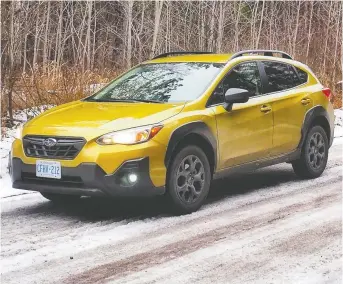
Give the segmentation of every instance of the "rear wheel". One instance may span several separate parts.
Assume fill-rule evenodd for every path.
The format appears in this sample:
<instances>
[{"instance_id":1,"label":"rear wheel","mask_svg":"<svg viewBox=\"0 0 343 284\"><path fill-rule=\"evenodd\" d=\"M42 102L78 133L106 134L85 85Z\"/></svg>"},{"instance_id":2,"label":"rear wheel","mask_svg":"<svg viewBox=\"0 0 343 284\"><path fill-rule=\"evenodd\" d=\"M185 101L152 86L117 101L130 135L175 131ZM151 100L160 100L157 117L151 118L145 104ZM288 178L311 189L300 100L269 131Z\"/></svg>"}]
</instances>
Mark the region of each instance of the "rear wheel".
<instances>
[{"instance_id":1,"label":"rear wheel","mask_svg":"<svg viewBox=\"0 0 343 284\"><path fill-rule=\"evenodd\" d=\"M58 204L65 203L71 203L76 201L80 199L80 196L74 195L59 194L51 193L45 193L41 192L41 195L47 199L55 203L60 203Z\"/></svg>"},{"instance_id":2,"label":"rear wheel","mask_svg":"<svg viewBox=\"0 0 343 284\"><path fill-rule=\"evenodd\" d=\"M326 166L328 158L328 138L324 129L320 126L313 126L309 131L306 138L303 146L301 155L300 159L293 162L292 165L295 173L299 176L303 178L315 178L320 176L323 172Z\"/></svg>"},{"instance_id":3,"label":"rear wheel","mask_svg":"<svg viewBox=\"0 0 343 284\"><path fill-rule=\"evenodd\" d=\"M168 168L167 191L176 213L181 214L187 214L198 210L204 202L208 194L211 180L211 171L209 162L204 152L198 146L186 146L178 152Z\"/></svg>"}]
</instances>

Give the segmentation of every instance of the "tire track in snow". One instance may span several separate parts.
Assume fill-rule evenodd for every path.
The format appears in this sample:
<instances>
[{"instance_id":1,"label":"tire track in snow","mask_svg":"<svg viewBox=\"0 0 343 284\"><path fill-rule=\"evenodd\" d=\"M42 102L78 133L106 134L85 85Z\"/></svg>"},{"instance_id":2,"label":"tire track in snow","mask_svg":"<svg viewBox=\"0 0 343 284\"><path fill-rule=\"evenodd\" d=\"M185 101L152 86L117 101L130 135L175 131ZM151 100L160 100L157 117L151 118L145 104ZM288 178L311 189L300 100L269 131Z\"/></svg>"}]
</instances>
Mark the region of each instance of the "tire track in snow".
<instances>
[{"instance_id":1,"label":"tire track in snow","mask_svg":"<svg viewBox=\"0 0 343 284\"><path fill-rule=\"evenodd\" d=\"M337 191L327 195L323 196L320 200L316 199L306 202L297 203L284 207L277 211L268 212L262 216L254 217L248 219L244 219L237 222L222 226L190 238L186 241L177 241L150 251L139 253L131 257L121 260L109 263L96 267L67 279L64 283L96 283L111 277L115 273L116 278L122 277L134 272L140 271L186 255L203 248L209 246L230 236L236 235L246 231L267 226L274 222L285 218L295 212L299 212L310 211L314 209L325 205L325 203L331 203L339 198L339 194Z\"/></svg>"},{"instance_id":2,"label":"tire track in snow","mask_svg":"<svg viewBox=\"0 0 343 284\"><path fill-rule=\"evenodd\" d=\"M340 185L342 177L341 145L331 147L328 167L323 176L315 180L304 181L296 178L292 172L290 165L281 165L263 169L254 173L217 182L214 186L216 190L210 197L208 203L198 212L187 216L171 217L163 212L163 206L152 202L128 204L121 204L116 210L108 203L88 201L82 202L74 208L67 207L63 208L53 206L37 194L11 198L1 200L2 220L2 280L6 283L60 283L63 277L77 275L98 266L133 258L137 254L157 250L166 245L200 235L245 219L260 214L260 206L276 211L285 206L284 201L289 199L289 206L300 201L295 198L300 193L322 204L320 199L327 194L326 189L331 184ZM186 255L155 265L152 269L202 251L203 247ZM284 220L275 215L270 223L275 225ZM246 231L242 230L238 237L259 230L257 228ZM295 216L302 213L295 210ZM117 281L126 279L125 275ZM264 225L261 230L267 232ZM273 203L276 208L269 208ZM131 275L139 274L139 271ZM73 260L68 259L73 256Z\"/></svg>"}]
</instances>

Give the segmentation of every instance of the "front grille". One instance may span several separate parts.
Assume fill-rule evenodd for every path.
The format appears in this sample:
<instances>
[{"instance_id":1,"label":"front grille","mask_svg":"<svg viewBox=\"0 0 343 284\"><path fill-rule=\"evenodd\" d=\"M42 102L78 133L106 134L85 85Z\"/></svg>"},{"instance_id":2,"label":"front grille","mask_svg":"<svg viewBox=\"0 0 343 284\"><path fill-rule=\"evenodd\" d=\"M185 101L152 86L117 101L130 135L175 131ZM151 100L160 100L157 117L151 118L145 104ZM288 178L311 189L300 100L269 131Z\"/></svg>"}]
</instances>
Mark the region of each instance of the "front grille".
<instances>
[{"instance_id":1,"label":"front grille","mask_svg":"<svg viewBox=\"0 0 343 284\"><path fill-rule=\"evenodd\" d=\"M63 137L41 136L25 136L23 139L23 145L26 156L31 157L37 157L55 159L66 159L70 160L75 158L85 144L85 138L67 137ZM56 140L56 144L50 147L45 145L44 141L49 138L52 138Z\"/></svg>"}]
</instances>

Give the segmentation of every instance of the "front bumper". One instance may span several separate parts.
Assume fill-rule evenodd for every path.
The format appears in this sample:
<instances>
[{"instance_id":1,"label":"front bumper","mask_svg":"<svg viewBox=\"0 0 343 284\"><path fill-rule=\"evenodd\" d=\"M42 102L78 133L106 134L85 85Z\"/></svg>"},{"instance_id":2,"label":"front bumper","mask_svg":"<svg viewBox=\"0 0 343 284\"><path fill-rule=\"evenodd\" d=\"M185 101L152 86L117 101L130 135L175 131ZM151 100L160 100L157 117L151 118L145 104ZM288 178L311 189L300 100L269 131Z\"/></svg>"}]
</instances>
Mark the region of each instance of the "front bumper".
<instances>
[{"instance_id":1,"label":"front bumper","mask_svg":"<svg viewBox=\"0 0 343 284\"><path fill-rule=\"evenodd\" d=\"M155 187L150 177L149 170L149 157L138 159L125 161L113 174L107 174L100 166L95 163L82 163L75 167L68 167L62 166L62 179L53 179L36 177L36 166L33 164L25 164L20 158L14 157L10 157L9 166L12 179L13 188L29 190L50 193L67 194L87 196L111 196L116 197L121 196L126 197L139 196L150 196L161 195L165 193L165 187ZM123 179L129 173L134 173L138 175L137 183L131 184L124 183Z\"/></svg>"}]
</instances>

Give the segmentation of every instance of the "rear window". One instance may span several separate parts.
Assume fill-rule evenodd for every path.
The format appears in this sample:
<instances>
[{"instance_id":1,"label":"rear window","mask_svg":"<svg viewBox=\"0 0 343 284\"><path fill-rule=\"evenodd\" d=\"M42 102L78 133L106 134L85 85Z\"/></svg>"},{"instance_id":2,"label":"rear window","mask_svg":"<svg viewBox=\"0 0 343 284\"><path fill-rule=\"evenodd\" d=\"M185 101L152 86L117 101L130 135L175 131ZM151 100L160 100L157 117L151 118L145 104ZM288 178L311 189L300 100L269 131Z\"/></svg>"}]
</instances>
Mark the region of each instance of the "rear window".
<instances>
[{"instance_id":1,"label":"rear window","mask_svg":"<svg viewBox=\"0 0 343 284\"><path fill-rule=\"evenodd\" d=\"M303 84L307 82L308 78L308 74L304 71L299 68L295 67L299 77L300 83L301 84Z\"/></svg>"},{"instance_id":2,"label":"rear window","mask_svg":"<svg viewBox=\"0 0 343 284\"><path fill-rule=\"evenodd\" d=\"M268 80L268 92L275 92L284 90L292 88L299 85L299 79L292 65L277 62L269 61L264 61L263 63Z\"/></svg>"}]
</instances>

